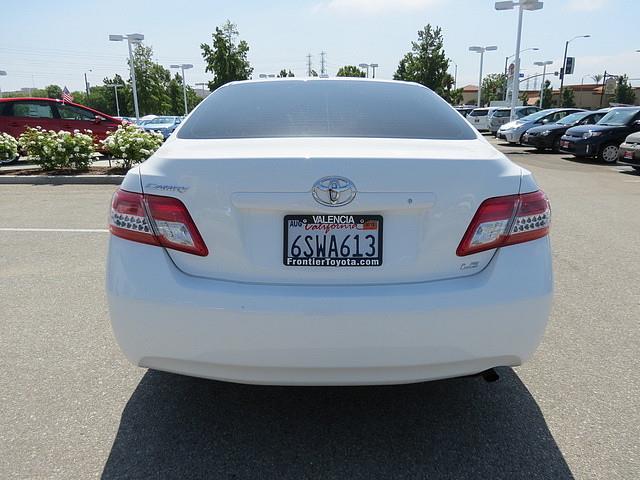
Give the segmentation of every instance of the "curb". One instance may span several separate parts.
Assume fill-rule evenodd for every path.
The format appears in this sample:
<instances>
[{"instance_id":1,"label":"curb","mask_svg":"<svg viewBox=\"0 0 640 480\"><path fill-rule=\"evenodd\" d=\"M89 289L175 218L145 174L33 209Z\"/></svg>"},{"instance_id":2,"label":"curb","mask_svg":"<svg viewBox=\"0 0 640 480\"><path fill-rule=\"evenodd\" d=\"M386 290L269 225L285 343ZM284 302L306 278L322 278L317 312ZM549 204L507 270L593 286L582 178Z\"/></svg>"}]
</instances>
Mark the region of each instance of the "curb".
<instances>
[{"instance_id":1,"label":"curb","mask_svg":"<svg viewBox=\"0 0 640 480\"><path fill-rule=\"evenodd\" d=\"M0 185L7 184L20 184L43 185L64 185L68 184L93 185L120 185L124 179L124 175L81 175L77 176L69 175L32 175L0 175Z\"/></svg>"}]
</instances>

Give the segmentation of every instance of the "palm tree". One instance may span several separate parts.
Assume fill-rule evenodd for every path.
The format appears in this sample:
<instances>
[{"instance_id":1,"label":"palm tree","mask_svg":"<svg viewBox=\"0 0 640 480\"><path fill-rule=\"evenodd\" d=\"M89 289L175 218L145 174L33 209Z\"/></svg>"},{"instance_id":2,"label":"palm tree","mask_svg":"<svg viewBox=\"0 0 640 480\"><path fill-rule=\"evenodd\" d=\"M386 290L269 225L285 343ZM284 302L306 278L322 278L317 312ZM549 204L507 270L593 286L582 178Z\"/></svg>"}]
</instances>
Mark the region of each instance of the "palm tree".
<instances>
[{"instance_id":1,"label":"palm tree","mask_svg":"<svg viewBox=\"0 0 640 480\"><path fill-rule=\"evenodd\" d=\"M596 84L599 84L603 77L603 75L601 74L595 74L590 77L591 78L592 78Z\"/></svg>"}]
</instances>

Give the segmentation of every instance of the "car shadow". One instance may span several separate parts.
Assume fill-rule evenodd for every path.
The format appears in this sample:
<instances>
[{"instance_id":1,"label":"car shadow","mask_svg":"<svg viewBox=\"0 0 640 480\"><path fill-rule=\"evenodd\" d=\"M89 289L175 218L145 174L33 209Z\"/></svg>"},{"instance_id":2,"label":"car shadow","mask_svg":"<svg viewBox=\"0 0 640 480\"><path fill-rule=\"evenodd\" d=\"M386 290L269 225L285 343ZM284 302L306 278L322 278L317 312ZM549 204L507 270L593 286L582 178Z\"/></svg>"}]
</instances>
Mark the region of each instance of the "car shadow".
<instances>
[{"instance_id":1,"label":"car shadow","mask_svg":"<svg viewBox=\"0 0 640 480\"><path fill-rule=\"evenodd\" d=\"M548 428L538 405L513 370L502 367L498 382L488 383L479 378L467 378L400 386L360 387L282 387L250 386L211 381L152 371L145 374L124 409L118 431L102 474L102 479L145 478L312 478L333 479L410 478L573 479L572 475Z\"/></svg>"}]
</instances>

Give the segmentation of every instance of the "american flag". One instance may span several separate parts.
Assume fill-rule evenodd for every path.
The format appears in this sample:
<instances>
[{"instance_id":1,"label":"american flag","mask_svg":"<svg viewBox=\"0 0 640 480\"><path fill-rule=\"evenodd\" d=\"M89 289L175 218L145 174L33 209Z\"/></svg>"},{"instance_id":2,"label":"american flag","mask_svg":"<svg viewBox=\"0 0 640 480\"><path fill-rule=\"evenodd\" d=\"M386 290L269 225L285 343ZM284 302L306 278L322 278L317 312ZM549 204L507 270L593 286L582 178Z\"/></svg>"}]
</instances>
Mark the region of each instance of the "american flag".
<instances>
[{"instance_id":1,"label":"american flag","mask_svg":"<svg viewBox=\"0 0 640 480\"><path fill-rule=\"evenodd\" d=\"M73 102L73 97L67 87L65 86L62 92L62 101L65 102Z\"/></svg>"}]
</instances>

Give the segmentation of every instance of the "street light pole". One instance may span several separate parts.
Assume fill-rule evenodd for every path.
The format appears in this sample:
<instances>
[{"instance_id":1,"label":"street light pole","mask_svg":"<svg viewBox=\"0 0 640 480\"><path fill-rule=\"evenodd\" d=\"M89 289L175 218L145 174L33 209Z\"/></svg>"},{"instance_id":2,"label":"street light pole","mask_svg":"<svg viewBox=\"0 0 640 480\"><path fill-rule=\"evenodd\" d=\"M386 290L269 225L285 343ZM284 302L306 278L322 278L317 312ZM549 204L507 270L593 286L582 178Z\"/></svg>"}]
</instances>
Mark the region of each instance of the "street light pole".
<instances>
[{"instance_id":1,"label":"street light pole","mask_svg":"<svg viewBox=\"0 0 640 480\"><path fill-rule=\"evenodd\" d=\"M518 6L518 23L515 54L515 69L513 79L512 95L510 105L511 109L511 113L510 117L511 121L516 120L516 107L519 95L520 58L520 50L522 29L523 13L524 10L529 10L531 11L543 9L543 2L539 0L520 0L517 2L510 0L505 1L497 1L494 8L499 11L512 9Z\"/></svg>"},{"instance_id":2,"label":"street light pole","mask_svg":"<svg viewBox=\"0 0 640 480\"><path fill-rule=\"evenodd\" d=\"M117 88L122 87L125 85L115 83L113 84L105 84L105 86L111 86L114 88L114 92L115 98L117 116L120 117L119 102Z\"/></svg>"},{"instance_id":3,"label":"street light pole","mask_svg":"<svg viewBox=\"0 0 640 480\"><path fill-rule=\"evenodd\" d=\"M370 66L372 69L372 78L376 79L375 78L375 70L379 65L376 63L371 63Z\"/></svg>"},{"instance_id":4,"label":"street light pole","mask_svg":"<svg viewBox=\"0 0 640 480\"><path fill-rule=\"evenodd\" d=\"M132 44L140 44L144 38L144 34L133 33L135 34L121 35L109 35L109 41L122 41L126 39L128 44L128 48L130 67L133 94L134 108L137 121L140 118L138 100L134 60L132 48Z\"/></svg>"},{"instance_id":5,"label":"street light pole","mask_svg":"<svg viewBox=\"0 0 640 480\"><path fill-rule=\"evenodd\" d=\"M369 78L369 67L370 65L366 63L361 63L360 62L359 67L362 68L366 69L366 78Z\"/></svg>"},{"instance_id":6,"label":"street light pole","mask_svg":"<svg viewBox=\"0 0 640 480\"><path fill-rule=\"evenodd\" d=\"M546 69L546 65L550 65L554 62L552 61L537 61L539 62L534 62L534 65L543 67L542 82L541 81L540 96L539 105L542 110L543 107L543 96L545 83Z\"/></svg>"},{"instance_id":7,"label":"street light pole","mask_svg":"<svg viewBox=\"0 0 640 480\"><path fill-rule=\"evenodd\" d=\"M480 53L480 66L478 88L478 92L477 105L480 109L481 105L482 82L483 64L484 51L493 51L497 50L497 46L488 46L484 47L478 46L471 46L468 50L476 53Z\"/></svg>"},{"instance_id":8,"label":"street light pole","mask_svg":"<svg viewBox=\"0 0 640 480\"><path fill-rule=\"evenodd\" d=\"M182 64L178 65L174 64L169 66L171 67L169 68L180 68L181 70L182 79L183 87L183 93L184 105L185 117L188 113L188 109L186 89L185 69L187 69L193 68L193 64Z\"/></svg>"},{"instance_id":9,"label":"street light pole","mask_svg":"<svg viewBox=\"0 0 640 480\"><path fill-rule=\"evenodd\" d=\"M0 76L6 76L7 74L7 72L3 70L0 70ZM1 88L0 89L0 98L4 97L3 96Z\"/></svg>"},{"instance_id":10,"label":"street light pole","mask_svg":"<svg viewBox=\"0 0 640 480\"><path fill-rule=\"evenodd\" d=\"M454 64L454 89L457 89L457 72L458 66L456 62L450 59L449 60L450 62Z\"/></svg>"},{"instance_id":11,"label":"street light pole","mask_svg":"<svg viewBox=\"0 0 640 480\"><path fill-rule=\"evenodd\" d=\"M564 78L566 74L566 63L569 43L576 39L581 38L588 38L591 36L589 35L580 35L573 38L565 42L565 47L564 52L563 61L560 72L560 82L559 96L558 105L562 105L562 98L563 90Z\"/></svg>"}]
</instances>

